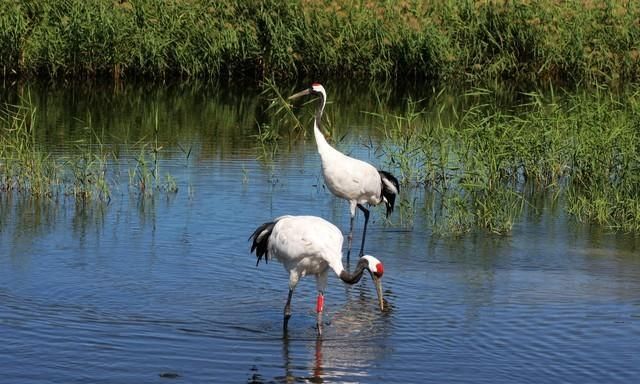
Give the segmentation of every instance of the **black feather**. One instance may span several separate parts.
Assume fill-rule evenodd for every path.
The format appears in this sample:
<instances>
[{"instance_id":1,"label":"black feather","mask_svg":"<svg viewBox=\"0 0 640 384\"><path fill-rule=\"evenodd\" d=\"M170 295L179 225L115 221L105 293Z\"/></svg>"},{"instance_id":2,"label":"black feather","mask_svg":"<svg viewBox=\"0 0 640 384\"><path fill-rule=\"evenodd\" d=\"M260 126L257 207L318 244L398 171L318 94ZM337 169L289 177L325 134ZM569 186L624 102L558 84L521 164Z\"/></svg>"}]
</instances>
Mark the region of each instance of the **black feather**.
<instances>
[{"instance_id":1,"label":"black feather","mask_svg":"<svg viewBox=\"0 0 640 384\"><path fill-rule=\"evenodd\" d=\"M386 171L379 170L382 186L382 197L384 198L386 207L386 216L388 217L393 211L395 202L396 194L399 194L400 188L398 180L390 173ZM394 191L388 187L385 181L391 183L395 187L396 191Z\"/></svg>"},{"instance_id":2,"label":"black feather","mask_svg":"<svg viewBox=\"0 0 640 384\"><path fill-rule=\"evenodd\" d=\"M268 246L269 238L274 227L276 223L274 222L266 222L259 226L253 233L248 240L253 240L250 252L256 251L257 260L256 265L258 265L263 256L265 256L265 263L268 262ZM266 233L259 239L257 239L261 236L259 235L266 231Z\"/></svg>"}]
</instances>

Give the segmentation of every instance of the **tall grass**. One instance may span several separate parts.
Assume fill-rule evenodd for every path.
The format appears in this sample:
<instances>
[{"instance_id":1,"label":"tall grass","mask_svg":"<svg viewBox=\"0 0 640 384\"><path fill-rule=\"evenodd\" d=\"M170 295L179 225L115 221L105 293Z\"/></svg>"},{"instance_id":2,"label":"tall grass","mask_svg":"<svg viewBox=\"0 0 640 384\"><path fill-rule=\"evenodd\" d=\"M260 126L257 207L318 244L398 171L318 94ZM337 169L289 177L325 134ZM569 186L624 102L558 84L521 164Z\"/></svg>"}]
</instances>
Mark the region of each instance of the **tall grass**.
<instances>
[{"instance_id":1,"label":"tall grass","mask_svg":"<svg viewBox=\"0 0 640 384\"><path fill-rule=\"evenodd\" d=\"M568 198L569 211L581 219L589 220L618 230L640 232L640 204L638 203L640 195L640 131L640 93L637 92L621 100L608 95L600 96L607 100L603 105L595 105L587 103L576 105L575 125L582 131L590 132L589 135L576 135L574 141L572 165L573 169Z\"/></svg>"},{"instance_id":2,"label":"tall grass","mask_svg":"<svg viewBox=\"0 0 640 384\"><path fill-rule=\"evenodd\" d=\"M88 133L85 139L74 142L75 151L70 151L65 155L54 155L43 148L40 141L36 137L36 109L27 101L20 105L6 105L0 114L0 194L17 194L24 197L47 198L55 201L61 197L70 197L81 203L92 201L110 202L111 190L119 182L115 179L119 168L119 158L103 141L103 137L92 129L90 119L84 129ZM156 114L156 125L153 143L141 142L139 146L141 150L134 167L129 169L130 183L146 197L153 195L156 190L174 194L178 189L175 179L167 173L162 180L160 173L160 157L159 153L162 148L158 141L158 123Z\"/></svg>"},{"instance_id":3,"label":"tall grass","mask_svg":"<svg viewBox=\"0 0 640 384\"><path fill-rule=\"evenodd\" d=\"M52 197L56 192L57 187L60 183L58 168L55 163L51 161L50 155L40 148L35 138L35 109L20 105L6 105L1 113L0 122L0 189L5 192L12 191L25 192L35 196Z\"/></svg>"},{"instance_id":4,"label":"tall grass","mask_svg":"<svg viewBox=\"0 0 640 384\"><path fill-rule=\"evenodd\" d=\"M382 115L380 125L389 142L383 146L391 165L395 165L406 183L423 186L437 195L440 203L434 206L437 229L446 232L462 232L478 227L497 233L508 233L529 202L534 200L538 194L552 191L555 198L565 197L567 210L579 220L593 222L616 230L640 232L640 133L640 92L613 94L608 89L593 93L563 95L528 93L521 105L506 110L500 109L494 104L480 104L471 108L450 125L443 124L439 117L427 117L425 110L416 113L410 101L406 116ZM412 121L411 126L396 123L398 121ZM408 142L412 150L405 151ZM429 135L429 140L420 138ZM413 177L406 177L408 171Z\"/></svg>"},{"instance_id":5,"label":"tall grass","mask_svg":"<svg viewBox=\"0 0 640 384\"><path fill-rule=\"evenodd\" d=\"M153 142L149 143L145 141L140 144L140 149L138 157L136 159L136 166L129 169L129 184L146 197L153 196L155 191L162 190L172 193L177 192L178 188L174 178L170 174L166 174L165 182L162 181L160 171L160 151L164 148L159 143L159 128L158 111L156 107L154 118L154 123Z\"/></svg>"},{"instance_id":6,"label":"tall grass","mask_svg":"<svg viewBox=\"0 0 640 384\"><path fill-rule=\"evenodd\" d=\"M65 194L74 196L79 201L97 200L108 202L111 196L111 186L107 178L108 162L109 154L105 153L105 148L98 143L97 150L91 146L85 146L77 145L77 153L63 162L61 167L71 176L63 183L66 189Z\"/></svg>"},{"instance_id":7,"label":"tall grass","mask_svg":"<svg viewBox=\"0 0 640 384\"><path fill-rule=\"evenodd\" d=\"M157 78L172 76L210 78L231 78L246 77L258 79L304 77L419 78L440 81L484 81L491 79L578 84L613 83L638 80L640 75L640 3L589 0L517 2L503 1L372 1L262 0L242 2L227 0L213 2L202 0L132 1L72 0L15 1L3 0L0 7L0 66L5 76L89 77L108 76L118 79L142 76Z\"/></svg>"}]
</instances>

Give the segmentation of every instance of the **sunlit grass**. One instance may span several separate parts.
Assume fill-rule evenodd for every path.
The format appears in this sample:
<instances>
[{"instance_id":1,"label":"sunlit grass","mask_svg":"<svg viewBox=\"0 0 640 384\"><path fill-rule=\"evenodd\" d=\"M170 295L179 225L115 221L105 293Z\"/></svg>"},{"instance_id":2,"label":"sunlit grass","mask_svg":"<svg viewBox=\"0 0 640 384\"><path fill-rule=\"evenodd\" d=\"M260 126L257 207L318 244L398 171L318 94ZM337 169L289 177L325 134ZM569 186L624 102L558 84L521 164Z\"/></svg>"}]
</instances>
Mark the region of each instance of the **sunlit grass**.
<instances>
[{"instance_id":1,"label":"sunlit grass","mask_svg":"<svg viewBox=\"0 0 640 384\"><path fill-rule=\"evenodd\" d=\"M138 144L140 148L138 155L135 160L135 167L129 169L129 184L143 196L147 197L152 196L157 191L165 191L171 193L176 193L178 189L175 179L169 174L165 174L165 179L163 182L160 170L160 153L163 148L159 143L159 128L158 111L156 107L154 118L154 123L153 140L149 142L145 140ZM189 150L187 157L191 154Z\"/></svg>"},{"instance_id":2,"label":"sunlit grass","mask_svg":"<svg viewBox=\"0 0 640 384\"><path fill-rule=\"evenodd\" d=\"M36 196L51 197L56 194L57 188L60 183L58 166L51 159L49 154L40 148L35 138L34 130L36 111L28 106L6 105L3 110L0 119L1 128L0 135L0 172L1 190L6 191L19 191Z\"/></svg>"},{"instance_id":3,"label":"sunlit grass","mask_svg":"<svg viewBox=\"0 0 640 384\"><path fill-rule=\"evenodd\" d=\"M54 155L43 148L36 137L36 109L26 100L22 105L5 105L0 118L0 192L7 194L18 194L24 197L45 198L56 201L62 197L74 198L77 202L99 201L109 203L113 189L117 181L109 178L114 176L119 165L119 159L103 142L101 136L94 132L89 120L85 129L87 133L86 138L73 143L75 150L66 155ZM156 119L155 139L152 143L143 142L135 167L129 169L130 181L144 196L152 196L156 190L174 194L178 189L176 181L169 173L162 177L159 168L159 153L162 148L158 142L158 128Z\"/></svg>"},{"instance_id":4,"label":"sunlit grass","mask_svg":"<svg viewBox=\"0 0 640 384\"><path fill-rule=\"evenodd\" d=\"M382 116L381 124L389 143L384 145L390 163L398 168L403 175L409 172L420 177L402 178L405 183L422 185L440 196L443 208L437 227L441 230L450 228L452 232L468 231L471 225L496 233L508 233L521 214L528 200L538 191L556 190L556 198L564 194L567 198L566 210L579 220L594 222L617 230L636 231L640 229L638 202L640 195L640 136L637 128L640 122L638 93L613 94L607 91L593 93L544 97L540 94L532 93L524 96L528 101L507 111L498 109L495 105L479 105L472 107L451 125L443 126L438 118L426 118L426 112L417 114L409 107L409 116L419 116L410 126L394 123L407 120L407 116ZM421 145L408 137L418 137L426 133L431 137ZM432 164L441 164L438 178L432 178ZM401 150L414 141L411 152ZM449 142L443 151L440 142ZM439 129L431 129L435 123Z\"/></svg>"},{"instance_id":5,"label":"sunlit grass","mask_svg":"<svg viewBox=\"0 0 640 384\"><path fill-rule=\"evenodd\" d=\"M440 82L505 80L526 83L592 84L597 83L621 84L640 78L640 2L625 2L576 0L561 2L553 0L531 1L380 1L238 1L172 0L159 2L154 0L124 1L74 0L60 1L46 0L26 2L4 1L0 10L0 68L3 76L34 75L72 78L106 76L121 80L141 76L156 78L168 77L286 79L307 77L376 78L393 79L418 78Z\"/></svg>"}]
</instances>

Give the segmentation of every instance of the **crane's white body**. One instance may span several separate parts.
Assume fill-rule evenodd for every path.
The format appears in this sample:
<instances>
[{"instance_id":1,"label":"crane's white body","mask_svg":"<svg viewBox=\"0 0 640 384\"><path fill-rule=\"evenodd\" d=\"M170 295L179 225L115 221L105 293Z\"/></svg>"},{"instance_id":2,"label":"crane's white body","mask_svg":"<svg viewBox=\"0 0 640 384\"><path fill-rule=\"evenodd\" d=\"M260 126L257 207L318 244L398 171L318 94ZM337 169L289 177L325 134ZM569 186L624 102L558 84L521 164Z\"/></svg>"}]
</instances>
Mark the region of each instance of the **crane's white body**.
<instances>
[{"instance_id":1,"label":"crane's white body","mask_svg":"<svg viewBox=\"0 0 640 384\"><path fill-rule=\"evenodd\" d=\"M297 93L288 98L293 99L305 95L314 94L320 96L320 101L317 107L313 130L318 152L321 158L322 172L325 184L335 196L349 201L350 215L350 229L348 237L348 244L347 261L349 257L352 243L354 220L357 207L361 209L365 215L365 221L360 252L360 256L363 256L367 225L369 217L369 211L363 204L376 205L385 202L387 206L387 216L392 212L396 196L399 192L399 183L389 172L380 171L367 162L352 158L340 152L328 144L319 127L326 102L326 92L322 84L314 83L310 88Z\"/></svg>"},{"instance_id":2,"label":"crane's white body","mask_svg":"<svg viewBox=\"0 0 640 384\"><path fill-rule=\"evenodd\" d=\"M382 202L382 187L380 174L376 168L368 163L348 156L340 152L328 144L324 136L319 129L317 122L314 121L314 134L317 146L318 152L321 158L322 170L323 177L326 185L333 194L338 197L349 201L351 217L355 215L357 204L366 204L377 205Z\"/></svg>"},{"instance_id":3,"label":"crane's white body","mask_svg":"<svg viewBox=\"0 0 640 384\"><path fill-rule=\"evenodd\" d=\"M382 291L380 279L384 271L382 263L374 257L367 255L361 257L353 273L344 269L342 262L342 253L343 235L337 227L322 218L314 216L281 216L273 221L265 223L258 227L249 238L253 240L251 251L255 251L259 262L264 255L266 262L270 259L275 259L282 263L285 269L289 274L289 294L285 307L283 328L286 333L288 320L291 315L290 303L293 292L300 279L307 275L315 275L318 293L316 309L318 313L317 322L318 333L321 333L321 320L324 302L324 292L327 286L329 270L333 270L342 281L349 284L354 284L359 281L365 269L369 271L376 287L380 309L384 308Z\"/></svg>"},{"instance_id":4,"label":"crane's white body","mask_svg":"<svg viewBox=\"0 0 640 384\"><path fill-rule=\"evenodd\" d=\"M324 291L327 286L328 271L330 267L338 276L344 269L342 263L342 253L343 235L337 227L322 218L314 216L283 216L276 219L276 223L270 235L268 246L268 255L282 263L284 267L289 273L289 288L294 289L300 278L309 275L315 275L317 279L317 285L318 291Z\"/></svg>"}]
</instances>

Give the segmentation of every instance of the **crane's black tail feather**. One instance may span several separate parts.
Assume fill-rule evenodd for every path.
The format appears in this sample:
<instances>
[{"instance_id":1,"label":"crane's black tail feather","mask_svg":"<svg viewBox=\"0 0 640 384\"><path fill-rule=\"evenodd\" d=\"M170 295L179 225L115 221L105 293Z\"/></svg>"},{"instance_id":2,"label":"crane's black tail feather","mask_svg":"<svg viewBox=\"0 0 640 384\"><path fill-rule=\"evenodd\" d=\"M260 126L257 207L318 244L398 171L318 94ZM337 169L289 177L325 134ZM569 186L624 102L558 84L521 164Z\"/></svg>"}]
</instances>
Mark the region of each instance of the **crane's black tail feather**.
<instances>
[{"instance_id":1,"label":"crane's black tail feather","mask_svg":"<svg viewBox=\"0 0 640 384\"><path fill-rule=\"evenodd\" d=\"M386 215L387 217L393 212L396 196L400 193L400 188L398 180L390 173L386 171L379 170L380 175L382 183L382 196L385 203L386 209Z\"/></svg>"},{"instance_id":2,"label":"crane's black tail feather","mask_svg":"<svg viewBox=\"0 0 640 384\"><path fill-rule=\"evenodd\" d=\"M268 262L268 247L269 237L276 223L275 221L273 222L268 222L264 223L257 228L249 238L249 240L253 239L251 248L251 252L256 251L257 260L256 265L257 266L264 255L265 259L265 263Z\"/></svg>"}]
</instances>

